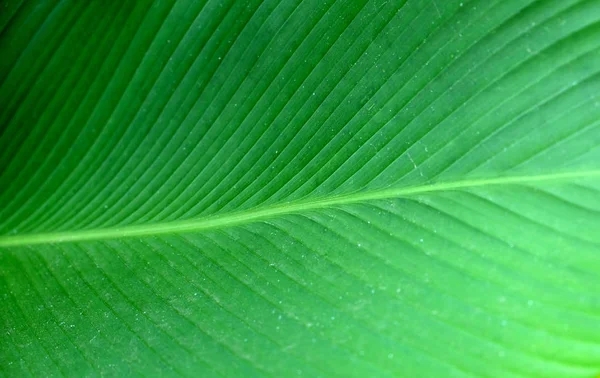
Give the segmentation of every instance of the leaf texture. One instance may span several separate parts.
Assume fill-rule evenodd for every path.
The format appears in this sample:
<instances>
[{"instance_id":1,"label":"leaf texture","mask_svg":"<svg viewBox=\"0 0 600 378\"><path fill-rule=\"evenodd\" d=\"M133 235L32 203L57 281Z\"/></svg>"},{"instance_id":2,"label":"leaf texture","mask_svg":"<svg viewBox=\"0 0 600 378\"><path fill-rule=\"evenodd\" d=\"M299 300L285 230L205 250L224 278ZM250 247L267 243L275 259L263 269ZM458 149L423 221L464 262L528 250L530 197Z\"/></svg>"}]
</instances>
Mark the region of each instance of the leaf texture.
<instances>
[{"instance_id":1,"label":"leaf texture","mask_svg":"<svg viewBox=\"0 0 600 378\"><path fill-rule=\"evenodd\" d=\"M554 0L434 0L136 1L0 1L0 297L0 376L220 376L593 377L600 368L600 1Z\"/></svg>"}]
</instances>

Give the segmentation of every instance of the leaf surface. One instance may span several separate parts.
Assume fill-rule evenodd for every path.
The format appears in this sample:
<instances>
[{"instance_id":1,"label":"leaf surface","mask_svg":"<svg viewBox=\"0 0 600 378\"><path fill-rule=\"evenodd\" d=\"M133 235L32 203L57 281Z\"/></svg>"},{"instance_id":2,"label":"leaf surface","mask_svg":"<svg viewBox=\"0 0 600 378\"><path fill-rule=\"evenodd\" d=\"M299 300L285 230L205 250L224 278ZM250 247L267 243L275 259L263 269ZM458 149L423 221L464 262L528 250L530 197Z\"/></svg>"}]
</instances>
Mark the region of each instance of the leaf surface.
<instances>
[{"instance_id":1,"label":"leaf surface","mask_svg":"<svg viewBox=\"0 0 600 378\"><path fill-rule=\"evenodd\" d=\"M442 1L407 0L205 1L12 1L0 1L0 297L0 374L7 376L220 376L593 377L600 370L600 2L568 0Z\"/></svg>"}]
</instances>

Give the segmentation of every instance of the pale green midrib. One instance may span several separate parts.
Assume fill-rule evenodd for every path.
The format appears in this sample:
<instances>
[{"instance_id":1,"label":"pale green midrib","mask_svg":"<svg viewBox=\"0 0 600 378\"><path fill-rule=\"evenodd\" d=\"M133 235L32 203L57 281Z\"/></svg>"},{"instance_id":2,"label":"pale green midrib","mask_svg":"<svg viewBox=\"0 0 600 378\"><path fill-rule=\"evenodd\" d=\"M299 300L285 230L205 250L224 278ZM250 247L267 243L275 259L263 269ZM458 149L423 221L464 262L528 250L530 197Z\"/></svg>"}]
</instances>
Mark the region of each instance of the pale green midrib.
<instances>
[{"instance_id":1,"label":"pale green midrib","mask_svg":"<svg viewBox=\"0 0 600 378\"><path fill-rule=\"evenodd\" d=\"M515 184L530 184L546 181L559 181L580 178L600 177L600 170L525 176L515 176L486 179L478 179L440 183L409 187L360 192L350 194L310 200L303 200L270 206L262 208L257 207L234 213L216 215L200 218L145 225L137 225L62 232L0 236L0 247L18 246L112 239L141 236L161 235L175 233L187 233L234 226L274 217L279 215L297 213L303 211L329 207L346 204L376 200L407 197L418 194L479 187Z\"/></svg>"}]
</instances>

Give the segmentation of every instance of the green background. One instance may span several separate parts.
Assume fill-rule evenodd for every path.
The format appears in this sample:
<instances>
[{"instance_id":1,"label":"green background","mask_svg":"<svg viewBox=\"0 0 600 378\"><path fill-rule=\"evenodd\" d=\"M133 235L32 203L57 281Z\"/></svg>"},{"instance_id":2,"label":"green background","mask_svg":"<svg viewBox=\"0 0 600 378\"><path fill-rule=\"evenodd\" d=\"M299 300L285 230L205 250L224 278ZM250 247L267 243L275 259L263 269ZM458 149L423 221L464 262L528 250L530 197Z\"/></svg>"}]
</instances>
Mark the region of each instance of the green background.
<instances>
[{"instance_id":1,"label":"green background","mask_svg":"<svg viewBox=\"0 0 600 378\"><path fill-rule=\"evenodd\" d=\"M600 368L600 1L549 0L451 1L433 0L137 1L0 1L0 376L139 376L542 377L594 377Z\"/></svg>"}]
</instances>

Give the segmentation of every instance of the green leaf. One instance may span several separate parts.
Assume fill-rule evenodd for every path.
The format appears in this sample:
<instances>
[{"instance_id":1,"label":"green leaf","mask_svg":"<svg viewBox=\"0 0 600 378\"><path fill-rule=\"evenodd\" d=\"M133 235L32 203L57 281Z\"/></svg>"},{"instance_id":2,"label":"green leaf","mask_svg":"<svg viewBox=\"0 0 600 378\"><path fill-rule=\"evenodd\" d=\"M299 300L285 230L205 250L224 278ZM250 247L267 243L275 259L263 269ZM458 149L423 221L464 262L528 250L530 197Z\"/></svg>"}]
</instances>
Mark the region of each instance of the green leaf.
<instances>
[{"instance_id":1,"label":"green leaf","mask_svg":"<svg viewBox=\"0 0 600 378\"><path fill-rule=\"evenodd\" d=\"M554 0L374 0L42 1L4 0L0 7L0 376L156 376L523 377L593 377L600 369L600 1Z\"/></svg>"}]
</instances>

